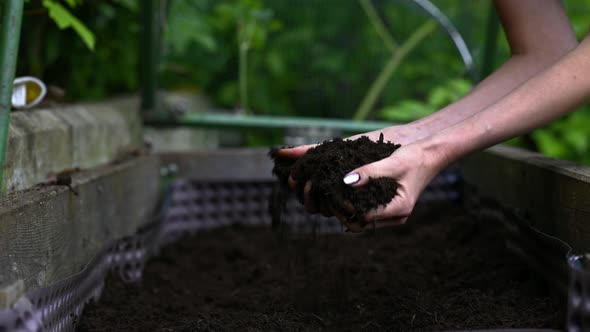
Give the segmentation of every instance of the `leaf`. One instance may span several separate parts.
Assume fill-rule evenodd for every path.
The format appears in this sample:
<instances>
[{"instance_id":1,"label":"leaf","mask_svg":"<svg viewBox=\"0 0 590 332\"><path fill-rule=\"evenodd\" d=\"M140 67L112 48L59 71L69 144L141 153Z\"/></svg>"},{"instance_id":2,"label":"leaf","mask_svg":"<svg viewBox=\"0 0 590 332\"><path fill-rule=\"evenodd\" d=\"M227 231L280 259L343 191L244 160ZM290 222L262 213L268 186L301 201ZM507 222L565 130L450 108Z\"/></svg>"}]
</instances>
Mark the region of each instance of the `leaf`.
<instances>
[{"instance_id":1,"label":"leaf","mask_svg":"<svg viewBox=\"0 0 590 332\"><path fill-rule=\"evenodd\" d=\"M63 30L71 27L75 31L90 50L94 50L95 46L95 37L93 33L80 21L74 16L64 7L60 4L51 0L43 0L43 6L47 8L49 12L49 15L59 28Z\"/></svg>"},{"instance_id":2,"label":"leaf","mask_svg":"<svg viewBox=\"0 0 590 332\"><path fill-rule=\"evenodd\" d=\"M446 82L445 84L438 86L431 91L428 96L428 103L432 106L438 109L448 105L463 97L471 88L471 84L467 80L461 79L454 79Z\"/></svg>"},{"instance_id":3,"label":"leaf","mask_svg":"<svg viewBox=\"0 0 590 332\"><path fill-rule=\"evenodd\" d=\"M139 3L141 2L134 0L115 0L114 2L120 6L125 8L133 12L135 12L139 11Z\"/></svg>"},{"instance_id":4,"label":"leaf","mask_svg":"<svg viewBox=\"0 0 590 332\"><path fill-rule=\"evenodd\" d=\"M549 131L551 130L543 129L535 130L531 135L537 145L539 149L542 153L552 157L558 158L567 159L570 154L566 145L564 144Z\"/></svg>"},{"instance_id":5,"label":"leaf","mask_svg":"<svg viewBox=\"0 0 590 332\"><path fill-rule=\"evenodd\" d=\"M412 121L423 117L433 113L436 109L424 103L414 100L405 100L400 102L395 106L387 107L381 110L380 114L383 119L387 121L406 122Z\"/></svg>"},{"instance_id":6,"label":"leaf","mask_svg":"<svg viewBox=\"0 0 590 332\"><path fill-rule=\"evenodd\" d=\"M170 47L169 52L178 54L186 53L195 45L210 52L217 51L217 38L209 21L212 20L203 14L203 10L190 1L185 0L183 1L175 1L171 3L170 13L168 21L168 27L165 33L165 39Z\"/></svg>"},{"instance_id":7,"label":"leaf","mask_svg":"<svg viewBox=\"0 0 590 332\"><path fill-rule=\"evenodd\" d=\"M268 67L270 72L276 77L280 77L285 74L285 73L287 69L283 59L279 53L275 51L272 51L267 54L266 59L266 63Z\"/></svg>"},{"instance_id":8,"label":"leaf","mask_svg":"<svg viewBox=\"0 0 590 332\"><path fill-rule=\"evenodd\" d=\"M587 132L587 129L581 130L576 130L572 129L565 132L563 134L565 141L569 143L577 152L584 152L588 150L589 144L589 140L590 136Z\"/></svg>"},{"instance_id":9,"label":"leaf","mask_svg":"<svg viewBox=\"0 0 590 332\"><path fill-rule=\"evenodd\" d=\"M239 97L238 86L237 82L233 81L224 84L219 90L217 94L217 100L222 104L228 106L234 106Z\"/></svg>"}]
</instances>

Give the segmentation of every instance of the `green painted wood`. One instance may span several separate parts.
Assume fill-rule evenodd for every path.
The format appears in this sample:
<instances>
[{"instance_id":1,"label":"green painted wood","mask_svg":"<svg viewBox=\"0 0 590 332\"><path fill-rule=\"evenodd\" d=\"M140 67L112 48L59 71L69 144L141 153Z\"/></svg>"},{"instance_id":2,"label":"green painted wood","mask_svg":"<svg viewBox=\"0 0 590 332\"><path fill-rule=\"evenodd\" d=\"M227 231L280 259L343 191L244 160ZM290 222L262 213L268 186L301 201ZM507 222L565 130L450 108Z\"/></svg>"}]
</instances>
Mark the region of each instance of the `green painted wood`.
<instances>
[{"instance_id":1,"label":"green painted wood","mask_svg":"<svg viewBox=\"0 0 590 332\"><path fill-rule=\"evenodd\" d=\"M339 130L350 133L359 133L382 129L393 125L393 123L372 121L356 121L340 119L329 119L298 117L273 116L251 115L241 115L218 113L190 113L180 117L163 117L147 119L147 123L151 125L180 125L210 128L241 129L275 129L315 127Z\"/></svg>"},{"instance_id":2,"label":"green painted wood","mask_svg":"<svg viewBox=\"0 0 590 332\"><path fill-rule=\"evenodd\" d=\"M5 0L0 25L0 122L0 184L2 183L3 173L3 169L8 133L10 117L10 112L12 108L12 95L14 75L15 75L20 39L22 17L24 2L21 0Z\"/></svg>"}]
</instances>

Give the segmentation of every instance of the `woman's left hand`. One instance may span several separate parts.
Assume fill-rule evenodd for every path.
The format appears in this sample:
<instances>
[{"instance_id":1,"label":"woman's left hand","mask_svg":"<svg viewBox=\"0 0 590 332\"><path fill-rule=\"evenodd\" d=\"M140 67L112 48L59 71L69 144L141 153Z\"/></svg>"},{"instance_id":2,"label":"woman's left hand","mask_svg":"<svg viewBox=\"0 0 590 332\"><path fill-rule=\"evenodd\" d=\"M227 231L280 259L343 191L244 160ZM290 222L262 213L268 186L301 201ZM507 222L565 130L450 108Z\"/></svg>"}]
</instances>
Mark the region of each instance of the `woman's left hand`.
<instances>
[{"instance_id":1,"label":"woman's left hand","mask_svg":"<svg viewBox=\"0 0 590 332\"><path fill-rule=\"evenodd\" d=\"M357 223L349 223L345 216L351 213L347 211L333 211L334 215L338 217L352 232L359 232L370 229L399 225L405 223L411 213L420 194L427 185L446 164L443 159L444 155L426 148L419 140L418 142L401 147L388 157L373 163L365 165L352 171L345 176L343 181L350 186L357 187L366 185L370 179L384 177L393 178L398 184L397 193L388 204L368 212L364 217L367 224L363 227Z\"/></svg>"}]
</instances>

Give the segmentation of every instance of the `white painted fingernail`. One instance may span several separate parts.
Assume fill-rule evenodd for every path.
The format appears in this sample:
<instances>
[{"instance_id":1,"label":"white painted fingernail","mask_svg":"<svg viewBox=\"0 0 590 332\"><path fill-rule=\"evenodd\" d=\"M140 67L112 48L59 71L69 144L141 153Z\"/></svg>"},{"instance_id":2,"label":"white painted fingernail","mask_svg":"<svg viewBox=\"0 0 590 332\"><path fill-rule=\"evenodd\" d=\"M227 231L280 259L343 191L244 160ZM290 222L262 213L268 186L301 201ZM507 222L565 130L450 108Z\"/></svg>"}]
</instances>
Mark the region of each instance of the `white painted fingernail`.
<instances>
[{"instance_id":1,"label":"white painted fingernail","mask_svg":"<svg viewBox=\"0 0 590 332\"><path fill-rule=\"evenodd\" d=\"M343 180L345 184L350 185L357 183L360 179L360 175L357 173L352 173L347 175L346 175Z\"/></svg>"}]
</instances>

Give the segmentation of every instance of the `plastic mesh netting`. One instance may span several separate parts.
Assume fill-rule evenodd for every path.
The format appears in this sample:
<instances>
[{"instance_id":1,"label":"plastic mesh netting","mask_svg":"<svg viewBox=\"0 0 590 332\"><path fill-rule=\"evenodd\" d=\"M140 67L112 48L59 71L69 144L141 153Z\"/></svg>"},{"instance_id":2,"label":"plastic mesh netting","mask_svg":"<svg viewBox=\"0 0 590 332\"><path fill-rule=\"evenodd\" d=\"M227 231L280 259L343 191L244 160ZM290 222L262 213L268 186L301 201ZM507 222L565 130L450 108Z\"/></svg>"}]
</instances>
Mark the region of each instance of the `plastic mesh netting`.
<instances>
[{"instance_id":1,"label":"plastic mesh netting","mask_svg":"<svg viewBox=\"0 0 590 332\"><path fill-rule=\"evenodd\" d=\"M151 223L134 235L117 240L102 251L79 273L50 286L35 290L27 294L9 309L0 311L0 332L9 331L74 331L85 304L99 299L107 274L116 272L124 281L133 282L140 279L146 260L157 253L162 246L173 241L182 236L203 230L235 224L258 225L270 225L269 203L274 183L270 181L196 181L184 179L172 183L166 195L160 215ZM291 230L299 232L341 232L342 228L338 219L307 214L301 205L293 198L287 202L283 215L284 225ZM459 200L461 190L461 180L456 171L450 171L442 174L434 180L421 197L422 201L438 201Z\"/></svg>"}]
</instances>

